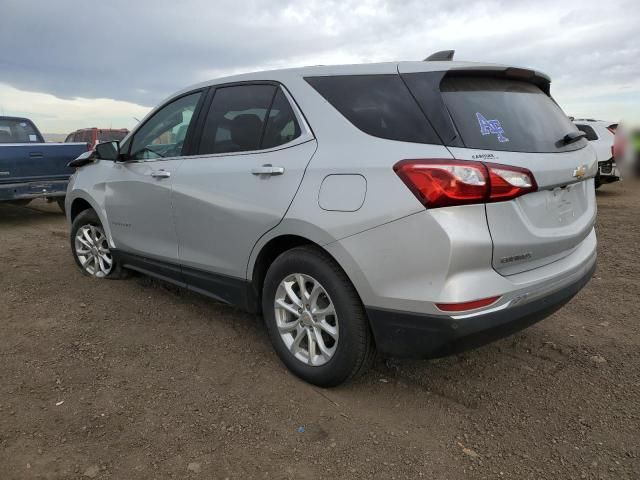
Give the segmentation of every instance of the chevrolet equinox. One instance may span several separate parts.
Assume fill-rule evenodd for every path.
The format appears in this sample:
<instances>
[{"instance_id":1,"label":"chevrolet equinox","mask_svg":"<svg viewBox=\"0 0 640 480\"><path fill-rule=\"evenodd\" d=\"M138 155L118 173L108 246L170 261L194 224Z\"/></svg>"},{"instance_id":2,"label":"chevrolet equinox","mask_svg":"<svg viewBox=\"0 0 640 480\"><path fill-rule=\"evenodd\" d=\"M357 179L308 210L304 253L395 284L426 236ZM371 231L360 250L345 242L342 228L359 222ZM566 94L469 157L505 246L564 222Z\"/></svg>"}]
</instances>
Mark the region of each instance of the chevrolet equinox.
<instances>
[{"instance_id":1,"label":"chevrolet equinox","mask_svg":"<svg viewBox=\"0 0 640 480\"><path fill-rule=\"evenodd\" d=\"M310 67L246 74L203 83L178 92L157 106L123 141L106 143L77 159L66 197L72 253L79 268L90 277L119 279L132 269L263 315L271 342L282 362L297 376L319 386L335 386L367 370L377 352L389 356L431 358L477 346L512 333L545 318L569 301L592 277L596 261L594 176L597 172L596 153L550 95L550 78L538 71L492 64L434 61Z\"/></svg>"}]
</instances>

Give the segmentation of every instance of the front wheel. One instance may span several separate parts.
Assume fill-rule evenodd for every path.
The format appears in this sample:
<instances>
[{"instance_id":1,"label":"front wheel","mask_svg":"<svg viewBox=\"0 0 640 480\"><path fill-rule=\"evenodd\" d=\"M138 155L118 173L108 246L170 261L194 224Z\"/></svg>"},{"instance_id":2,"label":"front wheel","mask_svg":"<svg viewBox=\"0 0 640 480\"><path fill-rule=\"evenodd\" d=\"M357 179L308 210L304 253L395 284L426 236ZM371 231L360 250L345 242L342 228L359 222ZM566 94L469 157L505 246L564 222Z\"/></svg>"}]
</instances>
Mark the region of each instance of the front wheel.
<instances>
[{"instance_id":1,"label":"front wheel","mask_svg":"<svg viewBox=\"0 0 640 480\"><path fill-rule=\"evenodd\" d=\"M371 366L375 353L375 348L365 311L358 295L345 273L331 257L320 249L309 247L299 247L284 253L277 258L268 270L264 283L262 305L267 329L273 346L283 363L297 376L310 383L324 387L336 386L363 373Z\"/></svg>"},{"instance_id":2,"label":"front wheel","mask_svg":"<svg viewBox=\"0 0 640 480\"><path fill-rule=\"evenodd\" d=\"M97 278L107 278L112 279L123 278L125 272L112 254L102 225L94 210L85 210L76 217L72 225L70 238L72 251L76 262L85 275Z\"/></svg>"}]
</instances>

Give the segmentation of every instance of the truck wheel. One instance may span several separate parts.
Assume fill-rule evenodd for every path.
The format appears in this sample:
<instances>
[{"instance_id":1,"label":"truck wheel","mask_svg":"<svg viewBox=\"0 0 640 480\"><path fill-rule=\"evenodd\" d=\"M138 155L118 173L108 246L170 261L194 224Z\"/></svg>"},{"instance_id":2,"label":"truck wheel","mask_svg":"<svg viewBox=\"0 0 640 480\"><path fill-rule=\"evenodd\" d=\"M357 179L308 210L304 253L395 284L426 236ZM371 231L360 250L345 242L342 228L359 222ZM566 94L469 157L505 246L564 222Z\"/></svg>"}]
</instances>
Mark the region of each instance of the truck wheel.
<instances>
[{"instance_id":1,"label":"truck wheel","mask_svg":"<svg viewBox=\"0 0 640 480\"><path fill-rule=\"evenodd\" d=\"M80 213L73 222L70 237L71 249L77 264L84 274L92 277L114 279L125 278L127 272L121 266L117 260L112 254L103 228L97 214L91 208Z\"/></svg>"},{"instance_id":2,"label":"truck wheel","mask_svg":"<svg viewBox=\"0 0 640 480\"><path fill-rule=\"evenodd\" d=\"M65 201L65 197L58 197L57 199L56 197L56 202L60 209L61 209L62 213L66 215Z\"/></svg>"},{"instance_id":3,"label":"truck wheel","mask_svg":"<svg viewBox=\"0 0 640 480\"><path fill-rule=\"evenodd\" d=\"M281 360L295 375L310 383L323 387L336 386L365 372L372 364L375 354L375 346L363 305L354 287L340 266L327 254L319 249L306 246L293 249L280 255L269 268L265 279L262 298L262 306L267 329L273 346Z\"/></svg>"}]
</instances>

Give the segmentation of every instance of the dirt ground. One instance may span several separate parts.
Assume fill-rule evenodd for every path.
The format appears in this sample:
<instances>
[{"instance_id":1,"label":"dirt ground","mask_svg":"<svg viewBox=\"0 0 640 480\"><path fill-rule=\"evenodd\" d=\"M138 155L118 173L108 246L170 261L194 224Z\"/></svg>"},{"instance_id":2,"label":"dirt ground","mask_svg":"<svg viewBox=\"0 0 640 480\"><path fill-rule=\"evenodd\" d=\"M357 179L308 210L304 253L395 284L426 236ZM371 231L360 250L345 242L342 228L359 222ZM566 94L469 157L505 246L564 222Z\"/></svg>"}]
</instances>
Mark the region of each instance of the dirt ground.
<instances>
[{"instance_id":1,"label":"dirt ground","mask_svg":"<svg viewBox=\"0 0 640 480\"><path fill-rule=\"evenodd\" d=\"M623 184L604 186L598 193L599 268L593 280L571 303L555 315L517 335L468 353L435 361L379 360L367 376L337 389L323 390L298 381L281 365L270 346L262 325L251 315L143 277L120 281L100 281L81 276L70 255L66 222L55 206L38 201L27 207L0 206L0 479L278 478L287 479L343 478L428 479L498 478L521 479L640 479L640 189Z\"/></svg>"}]
</instances>

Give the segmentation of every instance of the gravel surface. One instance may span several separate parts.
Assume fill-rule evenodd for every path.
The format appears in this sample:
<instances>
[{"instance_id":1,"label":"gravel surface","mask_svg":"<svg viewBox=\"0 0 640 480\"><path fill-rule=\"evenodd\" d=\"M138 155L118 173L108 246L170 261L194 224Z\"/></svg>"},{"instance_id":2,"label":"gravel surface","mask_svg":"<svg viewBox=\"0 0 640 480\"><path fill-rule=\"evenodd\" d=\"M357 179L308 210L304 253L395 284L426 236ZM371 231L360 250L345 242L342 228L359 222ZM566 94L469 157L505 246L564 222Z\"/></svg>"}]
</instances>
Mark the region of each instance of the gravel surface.
<instances>
[{"instance_id":1,"label":"gravel surface","mask_svg":"<svg viewBox=\"0 0 640 480\"><path fill-rule=\"evenodd\" d=\"M67 224L55 206L36 201L27 207L0 205L0 479L278 478L291 479L337 478L434 479L499 478L522 479L640 479L640 243L640 189L625 183L603 187L598 193L599 268L593 280L570 304L551 317L517 335L467 353L434 361L379 360L367 376L337 389L324 390L303 383L288 373L271 349L263 326L255 317L195 295L140 276L123 281L96 281L82 276L70 256Z\"/></svg>"}]
</instances>

